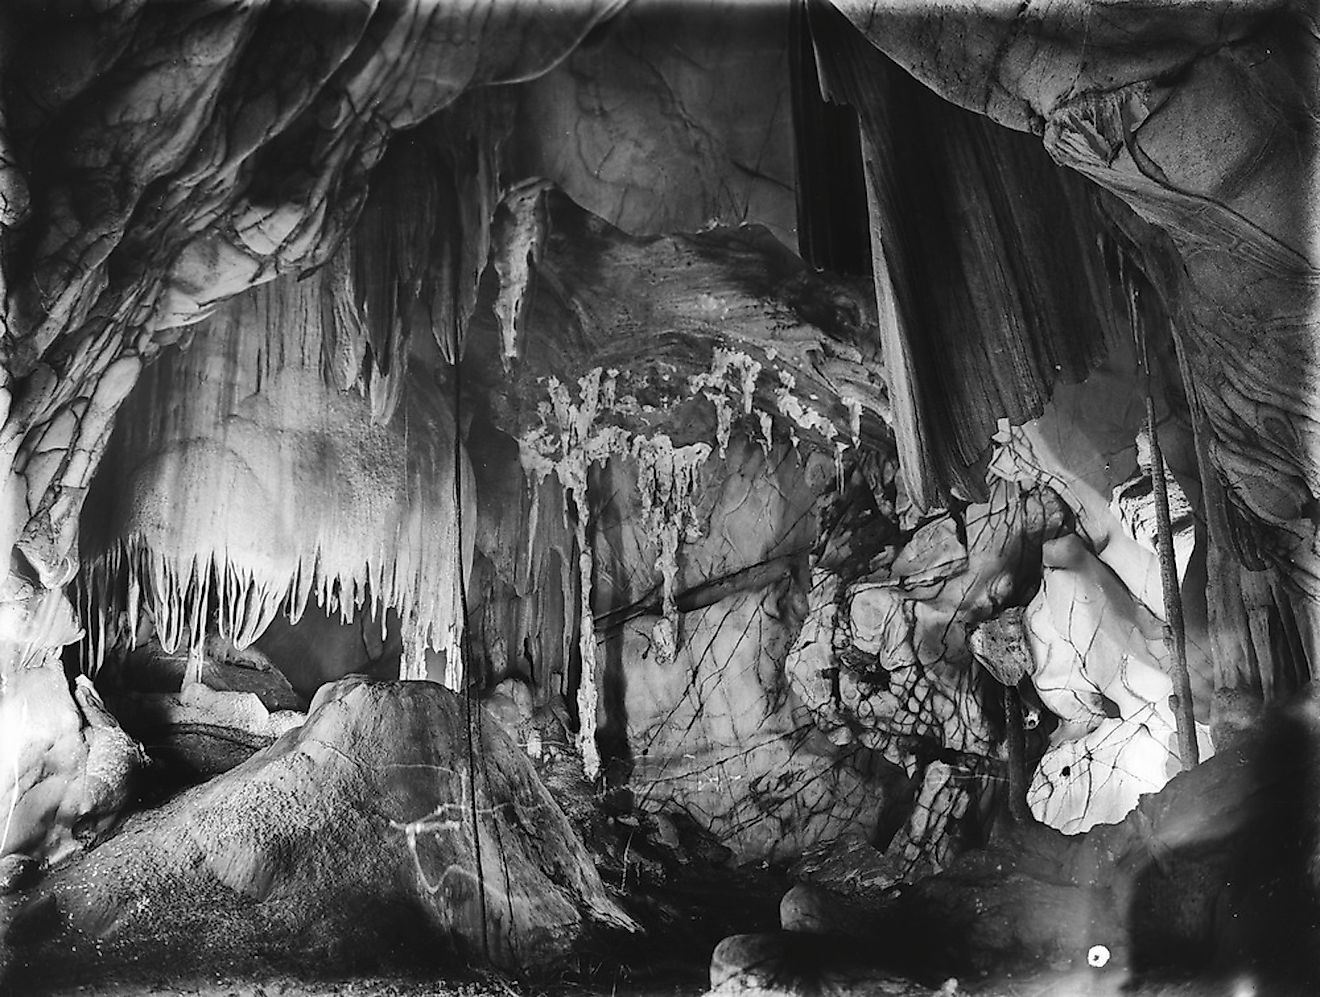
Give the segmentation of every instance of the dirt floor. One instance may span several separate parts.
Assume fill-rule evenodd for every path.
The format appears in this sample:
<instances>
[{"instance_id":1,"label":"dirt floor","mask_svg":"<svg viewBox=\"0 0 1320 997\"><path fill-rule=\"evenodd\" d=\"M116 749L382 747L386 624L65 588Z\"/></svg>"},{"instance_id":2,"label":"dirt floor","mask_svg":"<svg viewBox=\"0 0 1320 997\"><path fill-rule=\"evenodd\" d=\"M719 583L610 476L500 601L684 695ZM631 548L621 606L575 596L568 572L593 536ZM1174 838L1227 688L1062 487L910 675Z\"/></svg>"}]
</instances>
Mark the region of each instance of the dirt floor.
<instances>
[{"instance_id":1,"label":"dirt floor","mask_svg":"<svg viewBox=\"0 0 1320 997\"><path fill-rule=\"evenodd\" d=\"M217 978L198 977L154 983L147 980L99 982L41 993L95 997L161 997L180 994L189 997L436 997L697 997L708 990L700 978L635 983L622 978L530 984L484 976L461 981L442 981L431 978L400 976L365 977L345 980L312 980L280 975L262 979ZM1152 983L1136 987L1122 975L1084 970L1046 971L979 981L950 979L936 989L905 980L877 975L829 990L829 997L1026 997L1276 997L1278 990L1263 987L1247 976L1230 979ZM21 997L40 997L31 991Z\"/></svg>"},{"instance_id":2,"label":"dirt floor","mask_svg":"<svg viewBox=\"0 0 1320 997\"><path fill-rule=\"evenodd\" d=\"M633 997L694 997L705 992L707 988L699 981L674 982L666 985L654 983L639 987L622 982L588 985L570 982L551 984L526 984L492 977L462 981L443 981L402 976L366 977L348 980L309 980L284 975L259 980L218 977L163 981L155 984L148 981L106 981L68 988L45 990L42 994L79 995L83 997L154 997L168 995L186 995L190 997L424 997L565 997L595 997L602 994L629 995Z\"/></svg>"}]
</instances>

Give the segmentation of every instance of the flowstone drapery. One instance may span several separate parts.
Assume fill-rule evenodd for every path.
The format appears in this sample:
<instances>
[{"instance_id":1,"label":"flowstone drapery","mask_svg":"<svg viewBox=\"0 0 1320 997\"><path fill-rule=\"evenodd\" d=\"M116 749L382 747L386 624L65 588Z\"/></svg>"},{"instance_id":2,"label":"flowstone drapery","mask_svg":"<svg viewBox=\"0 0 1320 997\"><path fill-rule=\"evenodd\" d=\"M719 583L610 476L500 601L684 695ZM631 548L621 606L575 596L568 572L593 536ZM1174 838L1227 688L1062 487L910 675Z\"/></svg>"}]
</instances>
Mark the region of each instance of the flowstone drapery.
<instances>
[{"instance_id":1,"label":"flowstone drapery","mask_svg":"<svg viewBox=\"0 0 1320 997\"><path fill-rule=\"evenodd\" d=\"M1032 685L1042 704L1059 720L1033 778L1029 799L1036 816L1050 825L1072 833L1121 819L1144 793L1158 791L1179 768L1174 719L1168 700L1172 687L1169 653L1163 638L1164 605L1149 513L1149 453L1141 448L1142 404L1137 385L1121 372L1134 358L1118 350L1085 385L1061 387L1041 417L1020 427L1003 427L991 466L992 473L1022 486L1054 488L1072 510L1077 532L1044 544L1042 584L1025 613L1025 627L1033 658ZM1203 596L1192 562L1201 556L1188 500L1173 484L1183 506L1176 543L1189 613L1194 702L1202 757L1214 753L1209 735L1211 673ZM1188 481L1186 434L1172 408L1162 403L1163 435L1179 478Z\"/></svg>"},{"instance_id":2,"label":"flowstone drapery","mask_svg":"<svg viewBox=\"0 0 1320 997\"><path fill-rule=\"evenodd\" d=\"M461 591L472 554L472 523L460 543L456 505L474 502L471 470L443 395L421 370L397 374L403 387L394 417L378 412L364 394L336 386L331 370L340 314L333 308L334 276L316 275L302 282L283 278L238 297L200 328L190 349L167 356L153 367L130 398L121 429L110 444L107 473L100 476L83 527L89 670L97 668L110 640L131 648L139 642L142 610L166 654L187 647L199 661L209 625L241 650L255 641L280 612L296 623L312 601L349 624L359 611L379 620L383 632L387 610L397 612L403 631L402 677L434 677L453 688L460 688ZM442 651L444 664L428 670L426 650Z\"/></svg>"},{"instance_id":3,"label":"flowstone drapery","mask_svg":"<svg viewBox=\"0 0 1320 997\"><path fill-rule=\"evenodd\" d=\"M282 274L304 272L329 261L362 209L369 180L396 129L439 127L442 153L476 147L475 163L455 154L428 173L440 191L431 199L468 223L436 226L462 243L438 247L455 265L424 304L436 308L429 334L440 344L460 340L484 262L482 192L489 196L494 128L464 111L446 120L445 112L470 86L537 75L561 59L614 4L584 4L538 28L523 5L502 5L480 16L468 6L405 9L372 3L345 10L309 6L271 11L266 4L197 7L131 3L81 11L20 4L3 11L5 94L0 113L0 289L0 548L8 552L0 584L0 616L16 624L0 633L0 696L19 697L21 684L8 679L26 666L59 670L60 647L75 635L56 625L39 634L45 607L77 573L78 518L120 405L158 351L225 299ZM404 371L388 363L405 325L370 328L373 370L397 387ZM6 785L16 790L15 764L40 738L26 732L0 765ZM61 713L73 723L77 709L67 690ZM378 394L387 413L391 391Z\"/></svg>"}]
</instances>

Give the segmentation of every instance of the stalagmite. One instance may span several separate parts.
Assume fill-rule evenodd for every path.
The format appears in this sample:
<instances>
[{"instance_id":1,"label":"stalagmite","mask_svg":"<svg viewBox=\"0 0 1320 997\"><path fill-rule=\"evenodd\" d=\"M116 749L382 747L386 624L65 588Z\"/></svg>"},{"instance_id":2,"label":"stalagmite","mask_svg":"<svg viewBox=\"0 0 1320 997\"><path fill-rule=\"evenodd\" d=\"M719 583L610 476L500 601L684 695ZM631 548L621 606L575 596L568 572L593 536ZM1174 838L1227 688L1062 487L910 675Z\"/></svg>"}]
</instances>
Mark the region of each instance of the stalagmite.
<instances>
[{"instance_id":1,"label":"stalagmite","mask_svg":"<svg viewBox=\"0 0 1320 997\"><path fill-rule=\"evenodd\" d=\"M569 503L573 505L575 513L575 536L578 552L579 641L580 673L576 702L579 719L578 747L581 754L584 774L593 780L600 772L600 759L595 737L599 702L596 677L596 669L594 617L591 598L593 577L593 556L588 540L587 521L589 512L584 488L581 492L568 489Z\"/></svg>"},{"instance_id":2,"label":"stalagmite","mask_svg":"<svg viewBox=\"0 0 1320 997\"><path fill-rule=\"evenodd\" d=\"M1023 706L1018 684L1031 675L1033 668L1024 621L1025 615L1022 607L1013 607L997 617L980 625L970 636L969 645L979 665L984 668L1002 685L1007 763L1008 809L1013 820L1020 822L1030 819L1030 811L1027 804L1028 774L1026 767Z\"/></svg>"}]
</instances>

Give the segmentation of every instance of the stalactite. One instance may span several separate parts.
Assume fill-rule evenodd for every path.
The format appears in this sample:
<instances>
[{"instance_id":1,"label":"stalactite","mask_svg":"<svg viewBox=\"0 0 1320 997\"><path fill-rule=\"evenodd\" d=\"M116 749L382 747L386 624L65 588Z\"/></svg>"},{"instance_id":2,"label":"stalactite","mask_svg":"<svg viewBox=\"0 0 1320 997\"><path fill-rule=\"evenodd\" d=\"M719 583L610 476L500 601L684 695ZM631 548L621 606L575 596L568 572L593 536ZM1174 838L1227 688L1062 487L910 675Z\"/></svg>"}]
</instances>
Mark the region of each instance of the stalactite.
<instances>
[{"instance_id":1,"label":"stalactite","mask_svg":"<svg viewBox=\"0 0 1320 997\"><path fill-rule=\"evenodd\" d=\"M698 471L710 456L711 448L705 444L693 444L675 449L669 437L662 434L654 437L634 439L633 454L637 462L637 485L642 505L642 521L646 534L657 539L660 550L659 565L662 577L662 613L652 632L655 659L661 667L672 663L677 649L678 608L676 601L678 570L677 558L680 539L696 539L689 534L697 527L692 510L698 483Z\"/></svg>"},{"instance_id":2,"label":"stalactite","mask_svg":"<svg viewBox=\"0 0 1320 997\"><path fill-rule=\"evenodd\" d=\"M128 401L84 521L83 553L91 607L109 607L115 620L128 603L148 610L164 650L200 649L212 614L220 634L241 649L257 637L280 611L296 623L311 598L347 623L370 608L397 610L407 641L403 669L410 678L425 676L425 648L446 652L446 681L458 688L460 659L454 652L461 627L453 486L455 461L453 421L433 386L403 392L397 418L385 423L378 403L341 389L352 352L325 305L339 276L332 267L302 280L283 278L232 301L213 317L188 351L164 358L149 371ZM89 651L91 669L105 652L100 638ZM470 555L471 529L461 540Z\"/></svg>"},{"instance_id":3,"label":"stalactite","mask_svg":"<svg viewBox=\"0 0 1320 997\"><path fill-rule=\"evenodd\" d=\"M327 331L324 363L337 387L342 390L363 388L364 364L369 336L360 307L353 271L346 253L337 253L326 266L327 293L323 305L328 314L323 320L323 326Z\"/></svg>"},{"instance_id":4,"label":"stalactite","mask_svg":"<svg viewBox=\"0 0 1320 997\"><path fill-rule=\"evenodd\" d=\"M616 424L597 424L598 418L632 406L617 396L617 370L604 371L598 366L579 379L576 396L554 377L546 380L548 400L539 405L540 424L519 438L521 464L533 488L553 472L566 495L565 516L571 515L578 559L577 602L579 609L578 643L581 671L577 695L580 725L578 739L585 772L593 779L600 769L595 739L597 701L594 618L591 598L594 564L588 525L589 515L588 470L616 455L630 456L636 463L638 490L648 531L658 542L665 611L655 634L656 650L662 661L673 659L678 608L675 604L678 540L694 526L690 513L698 469L708 459L712 448L703 442L675 448L668 436L635 434ZM754 373L750 380L740 377L739 385L754 383ZM565 606L573 604L569 592L565 592Z\"/></svg>"},{"instance_id":5,"label":"stalactite","mask_svg":"<svg viewBox=\"0 0 1320 997\"><path fill-rule=\"evenodd\" d=\"M565 606L579 606L578 638L583 677L578 689L583 727L579 736L590 768L590 701L594 694L595 636L589 591L592 583L589 470L617 455L633 462L642 533L655 547L660 591L660 618L652 628L649 655L662 668L679 652L679 552L683 543L699 537L694 507L699 491L699 472L713 452L726 453L734 431L739 429L768 456L772 453L775 433L784 426L793 444L832 447L838 479L844 478L844 455L861 444L861 402L846 403L828 378L819 381L794 352L781 362L776 346L751 345L757 356L729 345L740 341L732 337L712 344L709 367L673 381L674 366L660 362L655 370L625 374L596 367L568 386L551 375L542 379L546 397L538 404L536 422L518 435L520 462L533 489L554 473L565 497L565 531L576 539L576 578L565 571ZM709 438L676 446L667 432L674 422L673 407L692 400L697 405L683 432L692 433L691 426L709 426ZM708 404L713 411L713 421L703 409ZM577 582L576 599L570 584ZM707 312L718 305L702 305Z\"/></svg>"},{"instance_id":6,"label":"stalactite","mask_svg":"<svg viewBox=\"0 0 1320 997\"><path fill-rule=\"evenodd\" d=\"M827 441L833 441L838 435L838 429L830 419L813 409L807 407L795 393L796 379L792 373L781 369L778 376L780 382L774 390L774 395L779 412L791 423L790 432L794 434L794 446L798 445L793 427L818 433Z\"/></svg>"},{"instance_id":7,"label":"stalactite","mask_svg":"<svg viewBox=\"0 0 1320 997\"><path fill-rule=\"evenodd\" d=\"M537 179L520 184L506 194L497 210L492 233L492 261L499 279L499 287L494 306L501 333L501 361L506 371L519 354L519 340L534 268L540 261L547 233L548 220L544 196L550 185L547 181Z\"/></svg>"},{"instance_id":8,"label":"stalactite","mask_svg":"<svg viewBox=\"0 0 1320 997\"><path fill-rule=\"evenodd\" d=\"M521 462L526 473L538 484L550 473L555 473L566 495L565 516L572 515L577 550L579 623L578 632L580 671L577 699L579 718L578 744L587 778L595 778L599 771L599 756L595 741L597 697L595 678L595 637L590 593L594 568L587 530L588 515L587 478L589 464L618 450L624 439L620 432L593 434L593 425L601 400L601 376L606 376L610 395L616 371L605 374L598 366L579 379L577 399L558 379L550 378L546 383L549 401L540 403L541 425L519 439ZM565 591L565 608L573 604L569 591Z\"/></svg>"},{"instance_id":9,"label":"stalactite","mask_svg":"<svg viewBox=\"0 0 1320 997\"><path fill-rule=\"evenodd\" d=\"M863 406L861 399L850 396L842 396L841 400L849 414L849 435L854 447L861 447L861 417Z\"/></svg>"},{"instance_id":10,"label":"stalactite","mask_svg":"<svg viewBox=\"0 0 1320 997\"><path fill-rule=\"evenodd\" d=\"M764 454L768 457L773 445L773 421L770 413L762 410L757 412L758 425L760 430L758 441Z\"/></svg>"},{"instance_id":11,"label":"stalactite","mask_svg":"<svg viewBox=\"0 0 1320 997\"><path fill-rule=\"evenodd\" d=\"M752 415L757 380L762 370L762 364L745 353L717 346L714 350L710 370L690 377L687 382L691 392L701 394L713 404L717 418L716 441L719 454L722 458L726 454L735 412L745 416ZM769 446L769 433L768 428L764 435Z\"/></svg>"}]
</instances>

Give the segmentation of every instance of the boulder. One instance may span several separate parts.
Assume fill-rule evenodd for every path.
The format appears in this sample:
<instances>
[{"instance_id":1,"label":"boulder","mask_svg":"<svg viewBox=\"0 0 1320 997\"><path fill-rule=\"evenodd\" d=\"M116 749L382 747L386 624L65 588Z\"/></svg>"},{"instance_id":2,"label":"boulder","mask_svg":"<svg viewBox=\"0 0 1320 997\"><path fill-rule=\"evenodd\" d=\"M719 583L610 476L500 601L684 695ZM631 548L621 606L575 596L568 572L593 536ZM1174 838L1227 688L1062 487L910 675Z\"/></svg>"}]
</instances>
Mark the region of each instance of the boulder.
<instances>
[{"instance_id":1,"label":"boulder","mask_svg":"<svg viewBox=\"0 0 1320 997\"><path fill-rule=\"evenodd\" d=\"M240 652L231 642L213 634L206 639L199 683L188 680L188 652L166 653L154 637L121 660L108 662L97 674L97 685L105 691L107 705L127 731L144 744L151 757L188 780L228 771L302 721L304 702L285 676L263 653L251 647Z\"/></svg>"},{"instance_id":2,"label":"boulder","mask_svg":"<svg viewBox=\"0 0 1320 997\"><path fill-rule=\"evenodd\" d=\"M200 673L201 684L217 691L247 692L256 695L269 712L302 710L307 703L295 690L288 679L266 654L254 647L238 650L232 642L212 633L204 642L202 667ZM180 692L186 684L189 661L188 649L184 647L173 653L166 652L154 638L131 651L123 660L108 661L97 674L97 685L113 694L128 693L168 694Z\"/></svg>"},{"instance_id":3,"label":"boulder","mask_svg":"<svg viewBox=\"0 0 1320 997\"><path fill-rule=\"evenodd\" d=\"M877 920L869 910L843 896L808 883L798 883L785 894L780 903L780 919L783 930L808 934L841 936L865 939L877 930Z\"/></svg>"},{"instance_id":4,"label":"boulder","mask_svg":"<svg viewBox=\"0 0 1320 997\"><path fill-rule=\"evenodd\" d=\"M208 684L192 684L175 693L123 693L111 698L110 704L127 729L142 740L151 756L171 767L193 776L210 777L230 770L275 741L281 735L304 722L304 714L293 710L268 711L257 693L215 689Z\"/></svg>"},{"instance_id":5,"label":"boulder","mask_svg":"<svg viewBox=\"0 0 1320 997\"><path fill-rule=\"evenodd\" d=\"M883 903L895 890L902 878L895 875L895 863L886 850L875 847L864 837L856 835L843 835L829 842L823 842L806 851L790 868L790 875L803 884L808 884L832 894L873 905Z\"/></svg>"},{"instance_id":6,"label":"boulder","mask_svg":"<svg viewBox=\"0 0 1320 997\"><path fill-rule=\"evenodd\" d=\"M469 737L463 702L447 689L430 682L372 682L350 677L324 690L306 723L224 775L182 793L157 809L135 815L119 834L42 883L15 918L10 940L20 981L53 966L80 979L132 963L179 968L278 965L333 971L407 960L480 962L519 972L550 968L570 956L593 928L632 929L632 921L610 899L583 845L521 751L497 724L484 721Z\"/></svg>"},{"instance_id":7,"label":"boulder","mask_svg":"<svg viewBox=\"0 0 1320 997\"><path fill-rule=\"evenodd\" d=\"M813 939L796 938L790 934L765 933L732 935L720 942L712 953L711 970L711 995L762 995L778 997L793 997L818 992L826 960L821 958Z\"/></svg>"},{"instance_id":8,"label":"boulder","mask_svg":"<svg viewBox=\"0 0 1320 997\"><path fill-rule=\"evenodd\" d=\"M889 997L922 997L958 994L956 979L935 990L884 968L872 960L867 946L809 935L784 932L733 935L719 942L712 955L710 997L862 997L866 995L885 995Z\"/></svg>"},{"instance_id":9,"label":"boulder","mask_svg":"<svg viewBox=\"0 0 1320 997\"><path fill-rule=\"evenodd\" d=\"M55 863L69 856L110 826L128 800L132 779L142 762L141 750L105 709L91 681L80 675L71 686L58 665L49 662L12 671L0 683L0 815L0 856L20 852L40 862Z\"/></svg>"}]
</instances>

